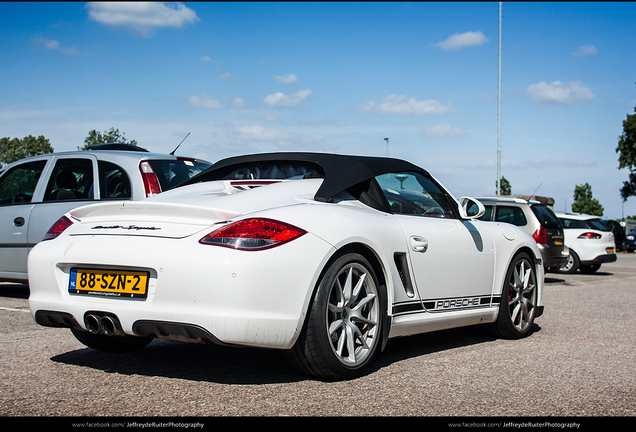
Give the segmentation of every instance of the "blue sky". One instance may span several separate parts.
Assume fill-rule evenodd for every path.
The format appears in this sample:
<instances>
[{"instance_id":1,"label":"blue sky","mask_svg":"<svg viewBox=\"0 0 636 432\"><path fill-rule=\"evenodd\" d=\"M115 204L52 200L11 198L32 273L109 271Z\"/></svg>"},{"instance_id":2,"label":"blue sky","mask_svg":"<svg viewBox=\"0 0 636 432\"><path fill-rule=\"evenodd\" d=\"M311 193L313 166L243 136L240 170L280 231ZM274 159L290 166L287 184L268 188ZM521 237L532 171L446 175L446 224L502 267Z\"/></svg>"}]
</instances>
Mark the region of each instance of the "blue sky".
<instances>
[{"instance_id":1,"label":"blue sky","mask_svg":"<svg viewBox=\"0 0 636 432\"><path fill-rule=\"evenodd\" d=\"M0 2L0 137L46 136L57 151L77 149L92 128L103 132L113 126L151 151L170 152L190 132L178 153L201 157L213 162L227 156L264 151L313 151L382 156L388 155L409 160L431 171L456 197L494 194L497 174L499 3L472 3L358 3L132 3ZM636 3L630 2L503 3L502 27L501 174L511 182L513 194L536 194L555 198L555 210L570 209L575 185L588 183L610 218L636 214L636 196L622 205L619 190L628 173L618 169L616 147L624 119L636 106L636 58L635 41Z\"/></svg>"}]
</instances>

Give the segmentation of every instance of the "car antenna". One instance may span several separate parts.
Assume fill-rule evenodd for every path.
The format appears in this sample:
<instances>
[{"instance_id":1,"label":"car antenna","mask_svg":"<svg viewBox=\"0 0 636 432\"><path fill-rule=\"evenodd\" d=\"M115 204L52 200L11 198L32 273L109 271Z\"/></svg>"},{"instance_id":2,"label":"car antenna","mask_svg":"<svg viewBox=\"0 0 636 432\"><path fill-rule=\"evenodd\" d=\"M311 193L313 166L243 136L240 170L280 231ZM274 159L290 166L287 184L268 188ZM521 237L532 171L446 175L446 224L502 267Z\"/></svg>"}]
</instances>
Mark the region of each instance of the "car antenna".
<instances>
[{"instance_id":1,"label":"car antenna","mask_svg":"<svg viewBox=\"0 0 636 432\"><path fill-rule=\"evenodd\" d=\"M535 189L533 193L528 200L528 201L532 200L532 199L535 195L537 191L540 187L542 184L541 182L538 187Z\"/></svg>"},{"instance_id":2,"label":"car antenna","mask_svg":"<svg viewBox=\"0 0 636 432\"><path fill-rule=\"evenodd\" d=\"M185 140L190 134L190 132L188 132L188 133L175 149L170 153L170 155L174 155L176 151Z\"/></svg>"}]
</instances>

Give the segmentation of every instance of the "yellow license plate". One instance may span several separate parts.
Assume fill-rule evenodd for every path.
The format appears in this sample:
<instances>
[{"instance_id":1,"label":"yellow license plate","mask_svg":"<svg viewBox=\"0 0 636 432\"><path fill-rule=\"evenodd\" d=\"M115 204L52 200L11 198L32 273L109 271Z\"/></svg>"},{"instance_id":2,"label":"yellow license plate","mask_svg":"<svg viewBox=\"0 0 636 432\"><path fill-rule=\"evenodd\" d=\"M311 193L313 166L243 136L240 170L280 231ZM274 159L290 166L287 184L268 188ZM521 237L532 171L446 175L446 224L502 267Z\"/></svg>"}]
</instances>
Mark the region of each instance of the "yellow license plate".
<instances>
[{"instance_id":1,"label":"yellow license plate","mask_svg":"<svg viewBox=\"0 0 636 432\"><path fill-rule=\"evenodd\" d=\"M70 274L69 293L73 294L94 295L109 297L132 298L145 298L147 295L147 291L149 276L149 272L137 271L108 270L72 268Z\"/></svg>"}]
</instances>

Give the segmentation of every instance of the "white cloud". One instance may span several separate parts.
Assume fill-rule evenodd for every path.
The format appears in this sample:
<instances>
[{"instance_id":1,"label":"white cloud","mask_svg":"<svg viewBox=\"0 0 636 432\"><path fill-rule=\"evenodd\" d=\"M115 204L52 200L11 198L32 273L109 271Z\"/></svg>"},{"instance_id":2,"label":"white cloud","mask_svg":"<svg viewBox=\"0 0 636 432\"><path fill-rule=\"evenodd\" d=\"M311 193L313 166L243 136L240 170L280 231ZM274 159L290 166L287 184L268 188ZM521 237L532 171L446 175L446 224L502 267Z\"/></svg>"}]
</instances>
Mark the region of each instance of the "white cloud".
<instances>
[{"instance_id":1,"label":"white cloud","mask_svg":"<svg viewBox=\"0 0 636 432\"><path fill-rule=\"evenodd\" d=\"M274 75L274 78L280 83L285 85L289 85L298 84L299 82L295 74L291 73L283 76Z\"/></svg>"},{"instance_id":2,"label":"white cloud","mask_svg":"<svg viewBox=\"0 0 636 432\"><path fill-rule=\"evenodd\" d=\"M270 113L265 113L263 117L264 120L270 122L279 122L283 120L283 116L279 115L274 115Z\"/></svg>"},{"instance_id":3,"label":"white cloud","mask_svg":"<svg viewBox=\"0 0 636 432\"><path fill-rule=\"evenodd\" d=\"M242 108L248 106L247 101L246 101L242 98L237 97L237 98L234 99L233 103L236 108Z\"/></svg>"},{"instance_id":4,"label":"white cloud","mask_svg":"<svg viewBox=\"0 0 636 432\"><path fill-rule=\"evenodd\" d=\"M272 129L266 130L261 126L255 125L253 126L244 126L237 129L239 139L244 140L248 140L267 141L287 139L289 138L289 135L285 132L279 129Z\"/></svg>"},{"instance_id":5,"label":"white cloud","mask_svg":"<svg viewBox=\"0 0 636 432\"><path fill-rule=\"evenodd\" d=\"M304 102L307 98L314 93L309 89L303 89L296 92L290 95L286 95L281 92L274 93L269 95L264 98L264 102L269 106L273 106L292 107L296 106Z\"/></svg>"},{"instance_id":6,"label":"white cloud","mask_svg":"<svg viewBox=\"0 0 636 432\"><path fill-rule=\"evenodd\" d=\"M211 58L211 57L207 55L204 55L198 58L198 60L202 62L217 66L219 65L219 63Z\"/></svg>"},{"instance_id":7,"label":"white cloud","mask_svg":"<svg viewBox=\"0 0 636 432\"><path fill-rule=\"evenodd\" d=\"M451 103L445 104L436 100L418 100L401 95L390 95L384 98L382 102L378 104L373 101L366 102L358 109L363 112L369 112L388 113L401 115L426 114L447 114L455 111L455 106Z\"/></svg>"},{"instance_id":8,"label":"white cloud","mask_svg":"<svg viewBox=\"0 0 636 432\"><path fill-rule=\"evenodd\" d=\"M89 12L90 19L107 25L132 29L144 36L150 36L155 29L165 27L179 28L185 25L199 21L196 12L181 3L149 2L89 2L86 6Z\"/></svg>"},{"instance_id":9,"label":"white cloud","mask_svg":"<svg viewBox=\"0 0 636 432\"><path fill-rule=\"evenodd\" d=\"M464 136L467 134L458 128L459 127L454 127L448 124L437 124L423 130L425 134L430 137L444 139L450 139Z\"/></svg>"},{"instance_id":10,"label":"white cloud","mask_svg":"<svg viewBox=\"0 0 636 432\"><path fill-rule=\"evenodd\" d=\"M229 72L219 76L218 79L221 80L231 81L235 81L237 80L235 76L234 76Z\"/></svg>"},{"instance_id":11,"label":"white cloud","mask_svg":"<svg viewBox=\"0 0 636 432\"><path fill-rule=\"evenodd\" d=\"M598 52L597 48L593 45L584 45L572 52L572 55L576 57L595 56L596 56L597 52Z\"/></svg>"},{"instance_id":12,"label":"white cloud","mask_svg":"<svg viewBox=\"0 0 636 432\"><path fill-rule=\"evenodd\" d=\"M33 40L34 45L42 46L47 49L59 52L66 55L72 55L76 56L80 54L79 53L76 48L72 47L72 48L63 47L58 40L45 39L40 37Z\"/></svg>"},{"instance_id":13,"label":"white cloud","mask_svg":"<svg viewBox=\"0 0 636 432\"><path fill-rule=\"evenodd\" d=\"M546 104L570 104L574 102L588 102L594 99L595 95L587 87L583 86L581 82L574 82L564 83L559 81L555 81L550 84L543 82L531 85L526 90L526 95L536 102Z\"/></svg>"},{"instance_id":14,"label":"white cloud","mask_svg":"<svg viewBox=\"0 0 636 432\"><path fill-rule=\"evenodd\" d=\"M477 46L489 41L481 31L475 32L469 31L461 34L455 33L445 40L432 45L438 47L443 50L453 50L471 46Z\"/></svg>"},{"instance_id":15,"label":"white cloud","mask_svg":"<svg viewBox=\"0 0 636 432\"><path fill-rule=\"evenodd\" d=\"M197 108L212 109L223 109L224 105L218 100L212 98L205 94L199 96L194 95L187 99L189 105Z\"/></svg>"}]
</instances>

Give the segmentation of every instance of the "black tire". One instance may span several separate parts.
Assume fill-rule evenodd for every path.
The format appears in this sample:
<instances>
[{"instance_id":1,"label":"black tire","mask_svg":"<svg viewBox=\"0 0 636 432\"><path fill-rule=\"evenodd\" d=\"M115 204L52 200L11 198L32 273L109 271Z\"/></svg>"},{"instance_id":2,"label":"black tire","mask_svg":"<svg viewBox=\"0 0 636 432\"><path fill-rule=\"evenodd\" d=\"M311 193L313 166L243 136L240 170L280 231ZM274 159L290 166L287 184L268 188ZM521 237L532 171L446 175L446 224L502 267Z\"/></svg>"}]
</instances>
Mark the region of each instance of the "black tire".
<instances>
[{"instance_id":1,"label":"black tire","mask_svg":"<svg viewBox=\"0 0 636 432\"><path fill-rule=\"evenodd\" d=\"M332 262L324 273L319 282L310 307L305 325L295 345L287 354L289 361L302 373L328 379L348 379L357 376L369 363L382 344L382 327L386 312L386 297L385 288L379 284L372 266L363 256L356 253L349 253L341 256Z\"/></svg>"},{"instance_id":2,"label":"black tire","mask_svg":"<svg viewBox=\"0 0 636 432\"><path fill-rule=\"evenodd\" d=\"M566 266L559 268L558 272L566 274L573 274L579 269L580 265L580 261L578 255L574 251L570 250L570 254Z\"/></svg>"},{"instance_id":3,"label":"black tire","mask_svg":"<svg viewBox=\"0 0 636 432\"><path fill-rule=\"evenodd\" d=\"M90 348L106 352L120 353L136 351L141 349L148 345L154 338L149 337L141 337L128 335L122 336L110 336L99 334L94 334L87 331L84 331L71 328L71 331L78 341Z\"/></svg>"},{"instance_id":4,"label":"black tire","mask_svg":"<svg viewBox=\"0 0 636 432\"><path fill-rule=\"evenodd\" d=\"M500 337L508 339L520 339L531 333L537 310L537 276L534 261L526 253L519 253L512 261L506 275L502 292L497 321L493 325L496 334Z\"/></svg>"}]
</instances>

